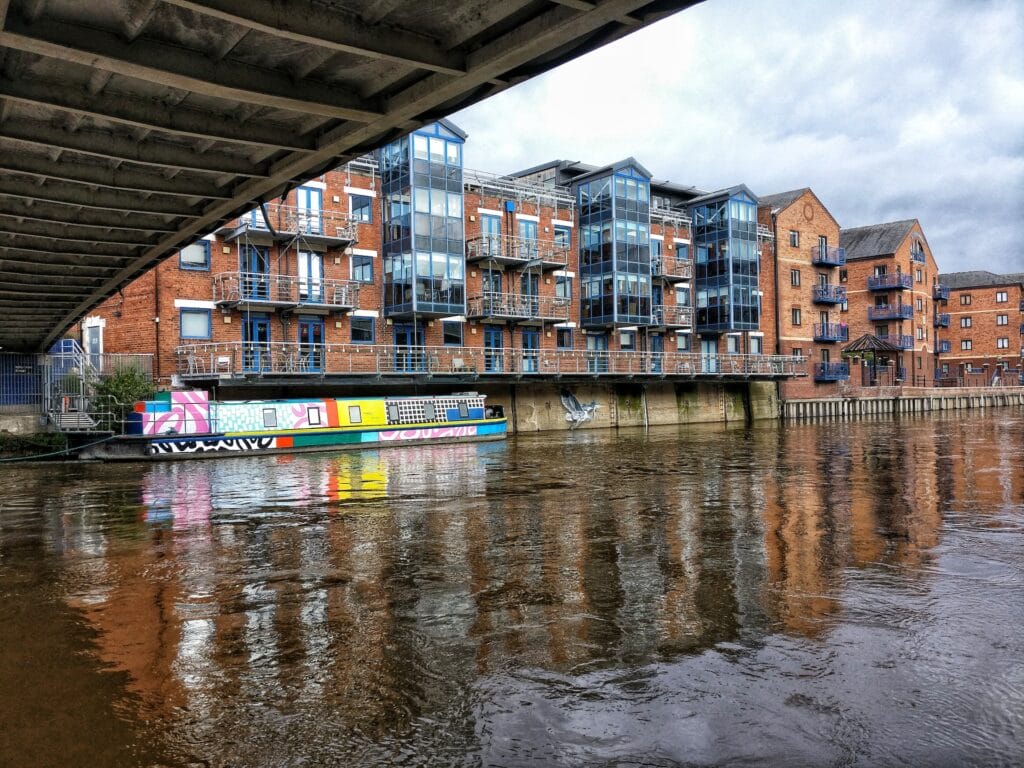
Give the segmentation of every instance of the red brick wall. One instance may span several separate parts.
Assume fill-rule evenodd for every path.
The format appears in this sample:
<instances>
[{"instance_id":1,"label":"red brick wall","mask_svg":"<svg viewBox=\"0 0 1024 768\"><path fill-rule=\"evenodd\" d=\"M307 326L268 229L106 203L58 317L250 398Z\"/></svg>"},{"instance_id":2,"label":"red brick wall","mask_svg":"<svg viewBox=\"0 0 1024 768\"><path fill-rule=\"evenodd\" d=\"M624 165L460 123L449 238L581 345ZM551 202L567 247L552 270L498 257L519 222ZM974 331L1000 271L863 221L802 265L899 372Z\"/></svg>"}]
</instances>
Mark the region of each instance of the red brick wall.
<instances>
[{"instance_id":1,"label":"red brick wall","mask_svg":"<svg viewBox=\"0 0 1024 768\"><path fill-rule=\"evenodd\" d=\"M967 288L951 291L948 305L938 310L950 313L950 328L939 330L939 338L950 341L951 351L939 356L939 365L947 364L951 376L961 376L965 367L981 368L985 366L991 371L1001 363L1010 367L1020 367L1024 338L1020 331L1024 316L1020 308L1024 295L1020 283L1008 283L1004 285ZM1000 348L997 344L997 339L1006 339L1007 348ZM964 350L961 343L967 340L971 341L971 349ZM960 325L966 318L970 318L970 327L965 328ZM998 295L1005 292L1007 301L997 301ZM1005 316L1005 325L998 324ZM962 303L969 296L969 304Z\"/></svg>"}]
</instances>

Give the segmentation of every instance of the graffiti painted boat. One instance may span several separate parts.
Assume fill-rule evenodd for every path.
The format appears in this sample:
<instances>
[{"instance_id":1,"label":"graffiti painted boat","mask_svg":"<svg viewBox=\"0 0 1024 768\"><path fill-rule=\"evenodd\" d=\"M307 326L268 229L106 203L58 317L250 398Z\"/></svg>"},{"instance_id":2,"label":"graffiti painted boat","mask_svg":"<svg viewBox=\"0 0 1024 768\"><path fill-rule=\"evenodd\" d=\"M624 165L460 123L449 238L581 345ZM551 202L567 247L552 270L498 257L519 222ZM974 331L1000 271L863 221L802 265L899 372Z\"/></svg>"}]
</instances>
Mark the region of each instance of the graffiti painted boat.
<instances>
[{"instance_id":1,"label":"graffiti painted boat","mask_svg":"<svg viewBox=\"0 0 1024 768\"><path fill-rule=\"evenodd\" d=\"M399 445L475 442L505 439L508 425L500 407L488 408L484 394L468 393L437 396L220 401L212 401L204 390L160 392L154 400L137 403L126 424L127 434L82 450L80 458L107 460L167 460L384 447Z\"/></svg>"}]
</instances>

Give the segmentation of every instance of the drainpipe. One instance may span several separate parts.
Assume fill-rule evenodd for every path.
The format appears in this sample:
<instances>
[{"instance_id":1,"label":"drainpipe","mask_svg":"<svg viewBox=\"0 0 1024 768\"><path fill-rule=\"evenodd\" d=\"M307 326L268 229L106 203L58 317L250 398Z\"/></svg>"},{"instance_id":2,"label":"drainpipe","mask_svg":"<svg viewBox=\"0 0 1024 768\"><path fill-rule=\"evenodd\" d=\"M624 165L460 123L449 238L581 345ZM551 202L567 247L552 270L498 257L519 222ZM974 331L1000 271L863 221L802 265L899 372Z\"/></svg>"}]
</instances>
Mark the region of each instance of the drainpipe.
<instances>
[{"instance_id":1,"label":"drainpipe","mask_svg":"<svg viewBox=\"0 0 1024 768\"><path fill-rule=\"evenodd\" d=\"M154 271L154 309L153 318L155 342L154 373L154 379L158 382L162 374L161 365L160 336L160 270L159 266Z\"/></svg>"},{"instance_id":2,"label":"drainpipe","mask_svg":"<svg viewBox=\"0 0 1024 768\"><path fill-rule=\"evenodd\" d=\"M773 303L775 334L775 354L781 354L781 318L779 295L779 269L777 216L774 212L771 214L773 243L773 288L774 292ZM782 403L781 390L782 380L775 381L777 399L780 409Z\"/></svg>"}]
</instances>

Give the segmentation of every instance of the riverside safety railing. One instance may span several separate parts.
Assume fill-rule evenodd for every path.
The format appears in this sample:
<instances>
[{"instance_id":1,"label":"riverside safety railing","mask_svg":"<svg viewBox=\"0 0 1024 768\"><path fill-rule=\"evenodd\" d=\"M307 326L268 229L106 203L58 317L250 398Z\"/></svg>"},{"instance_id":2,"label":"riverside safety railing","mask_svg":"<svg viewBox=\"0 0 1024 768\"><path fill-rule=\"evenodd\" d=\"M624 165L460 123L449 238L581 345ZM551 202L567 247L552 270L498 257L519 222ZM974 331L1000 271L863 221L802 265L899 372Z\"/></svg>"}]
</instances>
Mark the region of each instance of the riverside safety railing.
<instances>
[{"instance_id":1,"label":"riverside safety railing","mask_svg":"<svg viewBox=\"0 0 1024 768\"><path fill-rule=\"evenodd\" d=\"M715 355L669 352L664 353L576 350L548 350L513 348L451 347L410 347L387 345L351 344L304 345L290 342L269 343L229 342L183 345L177 349L178 374L187 379L240 378L260 376L304 377L345 376L382 377L392 375L500 377L505 376L587 376L717 378L775 378L807 375L806 358L782 355Z\"/></svg>"},{"instance_id":2,"label":"riverside safety railing","mask_svg":"<svg viewBox=\"0 0 1024 768\"><path fill-rule=\"evenodd\" d=\"M270 233L275 232L282 237L289 237L301 235L332 240L354 242L357 237L357 220L347 214L338 212L296 207L282 204L270 203L265 205L267 213L265 218L260 208L256 208L230 223L228 229L234 230L235 237L244 233Z\"/></svg>"},{"instance_id":3,"label":"riverside safety railing","mask_svg":"<svg viewBox=\"0 0 1024 768\"><path fill-rule=\"evenodd\" d=\"M232 306L240 304L293 307L310 306L327 307L335 309L351 309L358 306L358 294L362 284L356 281L249 272L228 272L214 275L213 280L214 301L218 304Z\"/></svg>"},{"instance_id":4,"label":"riverside safety railing","mask_svg":"<svg viewBox=\"0 0 1024 768\"><path fill-rule=\"evenodd\" d=\"M567 322L569 318L570 299L561 297L536 296L495 292L487 292L469 298L467 305L467 318L494 318L512 320L536 320L556 322Z\"/></svg>"},{"instance_id":5,"label":"riverside safety railing","mask_svg":"<svg viewBox=\"0 0 1024 768\"><path fill-rule=\"evenodd\" d=\"M549 268L564 268L568 262L570 247L568 243L563 243L552 240L542 240L503 234L486 234L477 236L466 241L466 262L491 261L499 263L525 266L534 265Z\"/></svg>"}]
</instances>

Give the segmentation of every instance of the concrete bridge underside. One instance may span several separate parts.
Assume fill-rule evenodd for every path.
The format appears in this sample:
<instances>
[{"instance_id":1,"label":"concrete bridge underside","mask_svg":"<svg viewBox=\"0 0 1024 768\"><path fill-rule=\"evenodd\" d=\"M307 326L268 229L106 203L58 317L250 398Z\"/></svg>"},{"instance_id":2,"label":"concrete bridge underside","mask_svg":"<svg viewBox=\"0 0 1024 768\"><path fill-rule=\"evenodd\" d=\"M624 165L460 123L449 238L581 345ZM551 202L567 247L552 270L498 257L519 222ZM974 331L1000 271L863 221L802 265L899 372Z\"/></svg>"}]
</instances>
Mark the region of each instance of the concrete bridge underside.
<instances>
[{"instance_id":1,"label":"concrete bridge underside","mask_svg":"<svg viewBox=\"0 0 1024 768\"><path fill-rule=\"evenodd\" d=\"M133 0L0 0L0 347L6 350L43 349L92 307L158 261L245 210L424 123L446 115L686 7L695 0Z\"/></svg>"}]
</instances>

